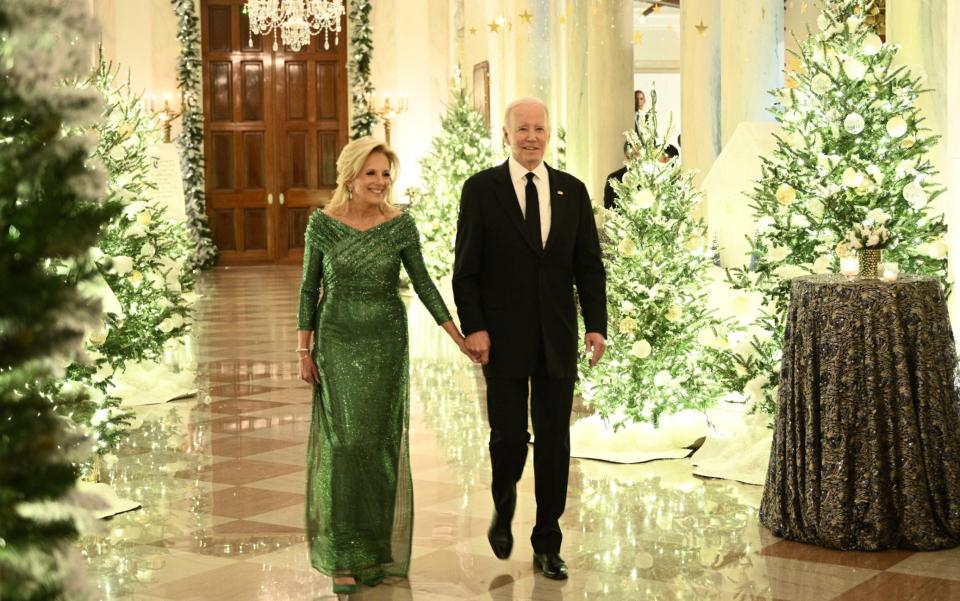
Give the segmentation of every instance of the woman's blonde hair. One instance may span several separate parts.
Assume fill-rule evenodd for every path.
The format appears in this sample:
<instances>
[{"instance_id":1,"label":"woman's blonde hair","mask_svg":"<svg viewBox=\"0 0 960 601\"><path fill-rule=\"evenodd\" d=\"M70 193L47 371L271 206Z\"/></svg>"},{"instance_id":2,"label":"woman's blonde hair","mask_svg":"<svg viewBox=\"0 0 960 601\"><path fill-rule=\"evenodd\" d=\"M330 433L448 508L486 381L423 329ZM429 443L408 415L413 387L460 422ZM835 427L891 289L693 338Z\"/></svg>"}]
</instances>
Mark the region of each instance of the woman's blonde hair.
<instances>
[{"instance_id":1,"label":"woman's blonde hair","mask_svg":"<svg viewBox=\"0 0 960 601\"><path fill-rule=\"evenodd\" d=\"M385 155L390 165L391 179L380 207L381 212L393 208L392 197L393 184L396 180L399 163L396 153L383 142L370 136L366 136L350 142L342 150L337 160L337 186L331 199L326 206L329 210L334 211L343 207L351 199L348 190L348 183L359 175L368 157L373 153L378 152Z\"/></svg>"}]
</instances>

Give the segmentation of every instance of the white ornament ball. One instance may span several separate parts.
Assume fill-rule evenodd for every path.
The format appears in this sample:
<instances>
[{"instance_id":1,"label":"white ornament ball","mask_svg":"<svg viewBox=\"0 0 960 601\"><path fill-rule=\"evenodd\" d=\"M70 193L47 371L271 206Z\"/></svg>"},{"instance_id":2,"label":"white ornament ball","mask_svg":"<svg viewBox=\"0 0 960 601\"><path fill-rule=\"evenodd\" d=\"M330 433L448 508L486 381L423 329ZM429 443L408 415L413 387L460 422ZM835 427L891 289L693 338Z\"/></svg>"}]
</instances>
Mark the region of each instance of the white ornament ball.
<instances>
[{"instance_id":1,"label":"white ornament ball","mask_svg":"<svg viewBox=\"0 0 960 601\"><path fill-rule=\"evenodd\" d=\"M948 253L948 247L942 239L937 239L927 245L927 253L930 258L938 260L945 258Z\"/></svg>"},{"instance_id":2,"label":"white ornament ball","mask_svg":"<svg viewBox=\"0 0 960 601\"><path fill-rule=\"evenodd\" d=\"M844 172L842 176L842 181L845 186L849 188L856 188L862 185L864 180L864 177L862 173L853 167L848 167Z\"/></svg>"},{"instance_id":3,"label":"white ornament ball","mask_svg":"<svg viewBox=\"0 0 960 601\"><path fill-rule=\"evenodd\" d=\"M127 274L133 270L133 260L130 256L114 256L112 259L112 271L118 275L122 276Z\"/></svg>"},{"instance_id":4,"label":"white ornament ball","mask_svg":"<svg viewBox=\"0 0 960 601\"><path fill-rule=\"evenodd\" d=\"M789 184L783 183L778 188L775 195L778 203L784 206L788 206L796 200L796 190L791 186Z\"/></svg>"},{"instance_id":5,"label":"white ornament ball","mask_svg":"<svg viewBox=\"0 0 960 601\"><path fill-rule=\"evenodd\" d=\"M665 370L661 370L655 374L654 379L654 384L659 387L663 387L671 385L673 383L673 379L670 373Z\"/></svg>"},{"instance_id":6,"label":"white ornament ball","mask_svg":"<svg viewBox=\"0 0 960 601\"><path fill-rule=\"evenodd\" d=\"M825 206L823 202L818 199L814 199L807 200L807 208L812 216L818 219L822 218L824 214Z\"/></svg>"},{"instance_id":7,"label":"white ornament ball","mask_svg":"<svg viewBox=\"0 0 960 601\"><path fill-rule=\"evenodd\" d=\"M819 73L813 77L811 81L811 89L818 94L823 94L832 89L833 85L829 76L824 73Z\"/></svg>"},{"instance_id":8,"label":"white ornament ball","mask_svg":"<svg viewBox=\"0 0 960 601\"><path fill-rule=\"evenodd\" d=\"M866 65L857 59L855 58L850 58L843 62L843 69L848 78L854 81L859 81L863 79L866 73Z\"/></svg>"},{"instance_id":9,"label":"white ornament ball","mask_svg":"<svg viewBox=\"0 0 960 601\"><path fill-rule=\"evenodd\" d=\"M630 238L626 238L618 244L618 249L621 255L627 257L631 257L636 255L637 246L635 242Z\"/></svg>"},{"instance_id":10,"label":"white ornament ball","mask_svg":"<svg viewBox=\"0 0 960 601\"><path fill-rule=\"evenodd\" d=\"M904 186L902 193L905 200L915 209L921 209L928 203L928 196L918 179L914 181Z\"/></svg>"},{"instance_id":11,"label":"white ornament ball","mask_svg":"<svg viewBox=\"0 0 960 601\"><path fill-rule=\"evenodd\" d=\"M634 192L632 200L633 204L638 208L643 209L649 209L654 205L655 198L652 192L648 188Z\"/></svg>"},{"instance_id":12,"label":"white ornament ball","mask_svg":"<svg viewBox=\"0 0 960 601\"><path fill-rule=\"evenodd\" d=\"M889 119L886 124L886 132L893 138L901 138L906 132L908 127L906 121L900 116L894 116Z\"/></svg>"},{"instance_id":13,"label":"white ornament ball","mask_svg":"<svg viewBox=\"0 0 960 601\"><path fill-rule=\"evenodd\" d=\"M868 56L873 56L879 53L882 47L883 43L880 37L875 34L870 34L865 37L862 47L863 53Z\"/></svg>"},{"instance_id":14,"label":"white ornament ball","mask_svg":"<svg viewBox=\"0 0 960 601\"><path fill-rule=\"evenodd\" d=\"M641 339L633 344L630 351L630 354L635 357L640 359L644 359L650 356L652 349L650 344L646 339Z\"/></svg>"},{"instance_id":15,"label":"white ornament ball","mask_svg":"<svg viewBox=\"0 0 960 601\"><path fill-rule=\"evenodd\" d=\"M848 115L844 121L844 129L851 134L856 135L862 132L865 127L865 120L859 113L853 112Z\"/></svg>"}]
</instances>

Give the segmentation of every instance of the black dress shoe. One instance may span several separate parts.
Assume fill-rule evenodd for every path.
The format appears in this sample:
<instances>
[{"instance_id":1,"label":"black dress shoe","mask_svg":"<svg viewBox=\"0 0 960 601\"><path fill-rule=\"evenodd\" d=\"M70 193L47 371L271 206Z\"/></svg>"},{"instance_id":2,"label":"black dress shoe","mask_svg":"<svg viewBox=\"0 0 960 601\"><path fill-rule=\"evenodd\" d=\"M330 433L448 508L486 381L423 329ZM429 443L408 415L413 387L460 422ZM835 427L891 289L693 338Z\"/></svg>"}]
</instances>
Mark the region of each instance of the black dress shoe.
<instances>
[{"instance_id":1,"label":"black dress shoe","mask_svg":"<svg viewBox=\"0 0 960 601\"><path fill-rule=\"evenodd\" d=\"M568 573L566 564L558 553L549 553L539 554L535 553L533 557L534 568L542 571L545 577L555 580L564 580L568 578Z\"/></svg>"},{"instance_id":2,"label":"black dress shoe","mask_svg":"<svg viewBox=\"0 0 960 601\"><path fill-rule=\"evenodd\" d=\"M513 544L513 538L509 520L502 520L495 511L487 534L488 540L496 557L500 559L507 559L511 555Z\"/></svg>"}]
</instances>

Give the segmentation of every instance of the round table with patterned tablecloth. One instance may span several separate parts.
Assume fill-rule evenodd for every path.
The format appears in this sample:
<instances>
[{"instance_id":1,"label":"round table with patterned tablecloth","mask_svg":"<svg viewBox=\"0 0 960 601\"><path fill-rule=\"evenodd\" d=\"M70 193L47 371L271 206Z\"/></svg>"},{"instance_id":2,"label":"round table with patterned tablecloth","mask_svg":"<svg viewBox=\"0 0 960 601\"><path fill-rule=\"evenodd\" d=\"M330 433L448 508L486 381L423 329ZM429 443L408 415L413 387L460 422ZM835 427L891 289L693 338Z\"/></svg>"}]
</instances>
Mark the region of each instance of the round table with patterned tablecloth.
<instances>
[{"instance_id":1,"label":"round table with patterned tablecloth","mask_svg":"<svg viewBox=\"0 0 960 601\"><path fill-rule=\"evenodd\" d=\"M773 444L759 520L779 537L837 549L875 550L891 548L936 549L960 546L960 403L955 385L957 359L945 298L936 278L906 275L893 282L828 275L793 279L784 346Z\"/></svg>"}]
</instances>

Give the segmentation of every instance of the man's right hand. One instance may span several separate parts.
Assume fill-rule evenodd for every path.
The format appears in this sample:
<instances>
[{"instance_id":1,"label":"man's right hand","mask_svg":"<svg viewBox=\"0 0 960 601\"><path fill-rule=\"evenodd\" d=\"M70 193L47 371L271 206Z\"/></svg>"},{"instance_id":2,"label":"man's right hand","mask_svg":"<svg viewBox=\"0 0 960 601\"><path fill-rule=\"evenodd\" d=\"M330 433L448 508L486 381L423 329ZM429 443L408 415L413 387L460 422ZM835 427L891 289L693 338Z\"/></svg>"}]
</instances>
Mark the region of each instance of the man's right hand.
<instances>
[{"instance_id":1,"label":"man's right hand","mask_svg":"<svg viewBox=\"0 0 960 601\"><path fill-rule=\"evenodd\" d=\"M465 340L465 345L467 350L475 362L485 365L489 362L490 340L487 330L481 330L468 335Z\"/></svg>"}]
</instances>

